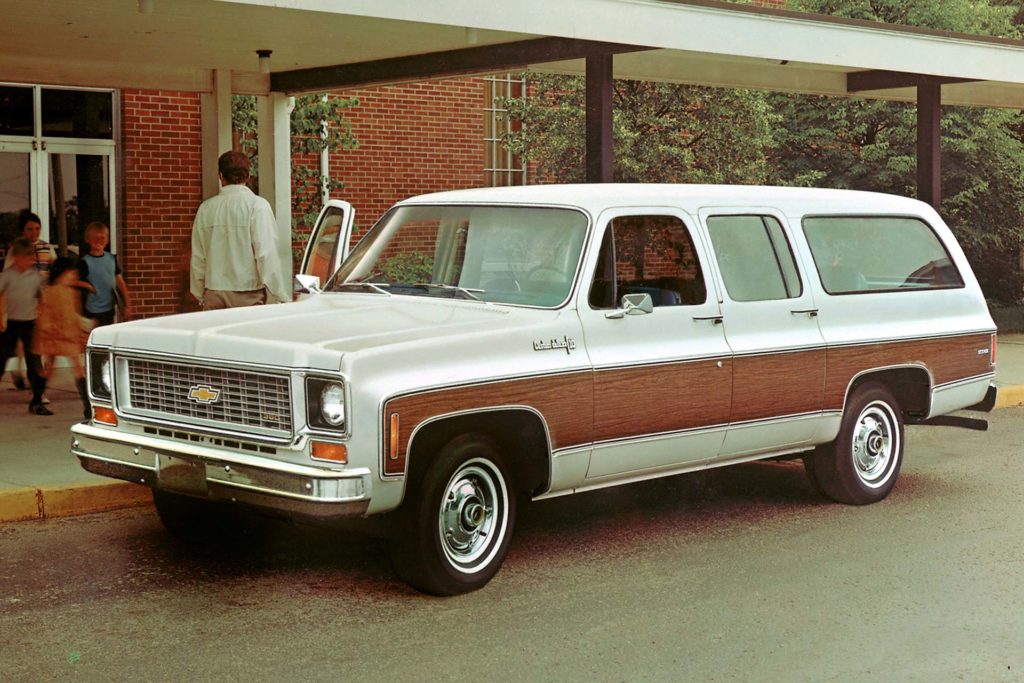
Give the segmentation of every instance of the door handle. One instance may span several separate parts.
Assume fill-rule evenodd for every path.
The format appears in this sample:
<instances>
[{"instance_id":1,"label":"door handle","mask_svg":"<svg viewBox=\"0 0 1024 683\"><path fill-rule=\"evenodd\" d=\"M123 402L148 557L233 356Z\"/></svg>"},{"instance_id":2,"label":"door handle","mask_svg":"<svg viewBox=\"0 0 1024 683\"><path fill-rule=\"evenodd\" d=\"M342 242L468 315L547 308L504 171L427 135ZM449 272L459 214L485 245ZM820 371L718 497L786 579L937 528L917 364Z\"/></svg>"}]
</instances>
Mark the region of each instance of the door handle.
<instances>
[{"instance_id":1,"label":"door handle","mask_svg":"<svg viewBox=\"0 0 1024 683\"><path fill-rule=\"evenodd\" d=\"M802 314L806 314L809 318L813 318L817 316L820 310L816 308L809 309L791 310L791 314L796 315Z\"/></svg>"},{"instance_id":2,"label":"door handle","mask_svg":"<svg viewBox=\"0 0 1024 683\"><path fill-rule=\"evenodd\" d=\"M715 316L697 316L693 317L693 321L711 321L714 325L718 325L723 324L723 315L717 315Z\"/></svg>"}]
</instances>

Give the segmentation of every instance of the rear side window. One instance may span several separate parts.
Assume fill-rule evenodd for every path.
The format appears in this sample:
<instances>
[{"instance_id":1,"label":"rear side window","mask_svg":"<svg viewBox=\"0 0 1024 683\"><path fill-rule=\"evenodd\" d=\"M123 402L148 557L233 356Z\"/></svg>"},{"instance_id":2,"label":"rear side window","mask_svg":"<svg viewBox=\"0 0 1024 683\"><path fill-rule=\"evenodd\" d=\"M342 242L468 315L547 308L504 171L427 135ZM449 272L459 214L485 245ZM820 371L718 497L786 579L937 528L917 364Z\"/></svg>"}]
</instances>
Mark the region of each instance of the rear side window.
<instances>
[{"instance_id":1,"label":"rear side window","mask_svg":"<svg viewBox=\"0 0 1024 683\"><path fill-rule=\"evenodd\" d=\"M922 220L913 217L851 216L822 217L804 218L803 229L824 289L830 294L851 294L878 291L898 291L963 287L963 279L944 246L931 228Z\"/></svg>"},{"instance_id":2,"label":"rear side window","mask_svg":"<svg viewBox=\"0 0 1024 683\"><path fill-rule=\"evenodd\" d=\"M754 301L787 299L801 297L802 287L794 258L781 224L772 216L734 215L730 216L711 216L706 221L710 238L728 295L734 301Z\"/></svg>"}]
</instances>

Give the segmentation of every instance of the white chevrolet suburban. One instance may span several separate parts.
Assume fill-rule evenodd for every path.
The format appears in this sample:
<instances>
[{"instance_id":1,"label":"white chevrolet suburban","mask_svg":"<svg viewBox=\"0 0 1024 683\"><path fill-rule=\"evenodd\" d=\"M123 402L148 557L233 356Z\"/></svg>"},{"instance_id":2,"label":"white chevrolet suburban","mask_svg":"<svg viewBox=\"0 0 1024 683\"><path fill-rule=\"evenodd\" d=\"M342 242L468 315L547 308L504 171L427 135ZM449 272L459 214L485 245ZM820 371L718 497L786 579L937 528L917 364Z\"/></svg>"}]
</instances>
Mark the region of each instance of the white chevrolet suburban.
<instances>
[{"instance_id":1,"label":"white chevrolet suburban","mask_svg":"<svg viewBox=\"0 0 1024 683\"><path fill-rule=\"evenodd\" d=\"M947 226L928 205L909 199L865 192L759 187L603 184L467 190L416 197L393 206L346 257L352 207L332 200L321 215L297 280L306 290L294 303L170 316L98 328L86 352L93 418L72 428L72 450L88 471L152 486L157 513L172 532L194 538L219 528L234 505L303 521L385 515L398 575L422 591L446 596L486 585L501 565L512 536L518 498L537 499L765 458L803 458L810 480L826 497L848 504L874 503L890 494L901 468L905 423L926 423L961 408L990 409L994 401L995 328L975 277Z\"/></svg>"}]
</instances>

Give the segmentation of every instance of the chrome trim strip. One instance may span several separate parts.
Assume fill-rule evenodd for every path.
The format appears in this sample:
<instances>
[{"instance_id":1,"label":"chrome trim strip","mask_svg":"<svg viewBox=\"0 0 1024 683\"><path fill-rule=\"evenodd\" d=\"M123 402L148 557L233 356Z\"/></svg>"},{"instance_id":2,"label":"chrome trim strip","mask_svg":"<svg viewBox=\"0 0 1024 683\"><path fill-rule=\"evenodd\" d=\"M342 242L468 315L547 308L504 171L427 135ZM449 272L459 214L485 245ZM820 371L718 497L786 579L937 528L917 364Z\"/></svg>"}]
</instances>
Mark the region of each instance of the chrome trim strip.
<instances>
[{"instance_id":1,"label":"chrome trim strip","mask_svg":"<svg viewBox=\"0 0 1024 683\"><path fill-rule=\"evenodd\" d=\"M948 382L941 384L937 384L932 387L932 391L936 391L955 387L960 385L973 383L985 380L993 380L996 376L994 372L991 372Z\"/></svg>"},{"instance_id":2,"label":"chrome trim strip","mask_svg":"<svg viewBox=\"0 0 1024 683\"><path fill-rule=\"evenodd\" d=\"M753 426L765 426L778 423L794 422L822 417L822 411L815 411L761 419L719 424L682 430L645 434L640 436L626 437L593 442L594 449L605 447L659 440L728 430L733 428Z\"/></svg>"},{"instance_id":3,"label":"chrome trim strip","mask_svg":"<svg viewBox=\"0 0 1024 683\"><path fill-rule=\"evenodd\" d=\"M722 467L749 462L774 458L782 456L811 451L815 447L800 447L786 449L750 456L708 461L660 470L644 472L630 476L611 475L615 478L583 485L572 489L571 493L577 493L605 488L625 484L672 476L679 474Z\"/></svg>"},{"instance_id":4,"label":"chrome trim strip","mask_svg":"<svg viewBox=\"0 0 1024 683\"><path fill-rule=\"evenodd\" d=\"M860 340L853 342L831 343L826 346L829 348L844 348L885 344L904 343L925 340L934 340L972 336L985 334L990 335L994 333L994 329L979 330L953 333L939 333L924 335L918 335L907 337L891 338L882 338L871 340Z\"/></svg>"}]
</instances>

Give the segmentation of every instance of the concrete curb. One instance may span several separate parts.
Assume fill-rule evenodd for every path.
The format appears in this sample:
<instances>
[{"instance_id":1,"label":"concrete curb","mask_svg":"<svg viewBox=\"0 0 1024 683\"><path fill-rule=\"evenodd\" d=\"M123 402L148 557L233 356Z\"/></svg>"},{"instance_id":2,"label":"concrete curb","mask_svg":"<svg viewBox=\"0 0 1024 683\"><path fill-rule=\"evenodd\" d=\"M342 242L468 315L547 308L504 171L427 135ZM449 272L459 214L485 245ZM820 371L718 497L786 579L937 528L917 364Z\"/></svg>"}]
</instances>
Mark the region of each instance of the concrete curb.
<instances>
[{"instance_id":1,"label":"concrete curb","mask_svg":"<svg viewBox=\"0 0 1024 683\"><path fill-rule=\"evenodd\" d=\"M998 387L997 402L996 400L995 408L1015 407L1024 405L1024 386L1020 385L1006 385Z\"/></svg>"},{"instance_id":2,"label":"concrete curb","mask_svg":"<svg viewBox=\"0 0 1024 683\"><path fill-rule=\"evenodd\" d=\"M125 482L77 484L60 487L31 488L27 487L0 490L0 523L80 515L132 507L152 505L151 488L142 485ZM995 409L1024 406L1024 385L1003 385L999 388Z\"/></svg>"},{"instance_id":3,"label":"concrete curb","mask_svg":"<svg viewBox=\"0 0 1024 683\"><path fill-rule=\"evenodd\" d=\"M80 484L57 487L31 488L27 487L0 491L0 523L22 521L79 515L151 504L152 500L150 489L145 486L124 482Z\"/></svg>"}]
</instances>

